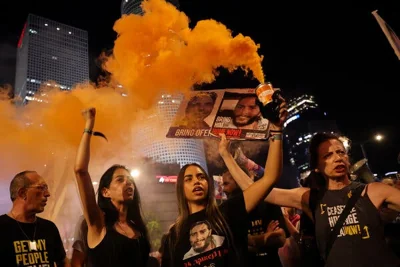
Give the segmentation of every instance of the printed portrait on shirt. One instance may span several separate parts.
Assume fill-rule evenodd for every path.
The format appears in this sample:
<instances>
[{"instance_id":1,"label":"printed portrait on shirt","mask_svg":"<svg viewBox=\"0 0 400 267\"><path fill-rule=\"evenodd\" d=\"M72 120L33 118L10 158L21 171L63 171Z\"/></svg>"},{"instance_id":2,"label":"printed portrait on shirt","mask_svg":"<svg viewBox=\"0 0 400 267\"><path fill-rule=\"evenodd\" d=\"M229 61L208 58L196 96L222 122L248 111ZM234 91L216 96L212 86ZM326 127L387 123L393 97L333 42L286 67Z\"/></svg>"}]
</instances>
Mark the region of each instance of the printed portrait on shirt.
<instances>
[{"instance_id":1,"label":"printed portrait on shirt","mask_svg":"<svg viewBox=\"0 0 400 267\"><path fill-rule=\"evenodd\" d=\"M208 221L198 221L191 226L190 230L189 239L191 247L189 251L185 254L183 260L187 259L205 252L209 251L215 248L222 246L225 238L222 236L214 235L212 230L211 225Z\"/></svg>"}]
</instances>

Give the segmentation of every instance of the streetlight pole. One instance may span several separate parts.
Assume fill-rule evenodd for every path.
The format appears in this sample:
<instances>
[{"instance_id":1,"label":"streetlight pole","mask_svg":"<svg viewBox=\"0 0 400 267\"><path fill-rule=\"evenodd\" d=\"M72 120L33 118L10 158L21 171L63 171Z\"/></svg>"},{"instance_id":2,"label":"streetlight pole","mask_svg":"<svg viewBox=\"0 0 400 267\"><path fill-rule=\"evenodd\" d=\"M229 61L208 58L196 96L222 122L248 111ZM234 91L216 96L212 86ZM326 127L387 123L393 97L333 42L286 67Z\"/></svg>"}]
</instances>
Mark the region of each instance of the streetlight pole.
<instances>
[{"instance_id":1,"label":"streetlight pole","mask_svg":"<svg viewBox=\"0 0 400 267\"><path fill-rule=\"evenodd\" d=\"M364 146L364 143L361 143L360 145L363 156L363 159L364 157L367 161L368 160Z\"/></svg>"},{"instance_id":2,"label":"streetlight pole","mask_svg":"<svg viewBox=\"0 0 400 267\"><path fill-rule=\"evenodd\" d=\"M370 140L368 140L364 142L360 143L360 147L362 152L363 157L366 159L367 159L367 156L366 151L364 145L368 143L372 142L371 138ZM379 142L383 139L383 136L380 134L376 134L374 137L375 140Z\"/></svg>"}]
</instances>

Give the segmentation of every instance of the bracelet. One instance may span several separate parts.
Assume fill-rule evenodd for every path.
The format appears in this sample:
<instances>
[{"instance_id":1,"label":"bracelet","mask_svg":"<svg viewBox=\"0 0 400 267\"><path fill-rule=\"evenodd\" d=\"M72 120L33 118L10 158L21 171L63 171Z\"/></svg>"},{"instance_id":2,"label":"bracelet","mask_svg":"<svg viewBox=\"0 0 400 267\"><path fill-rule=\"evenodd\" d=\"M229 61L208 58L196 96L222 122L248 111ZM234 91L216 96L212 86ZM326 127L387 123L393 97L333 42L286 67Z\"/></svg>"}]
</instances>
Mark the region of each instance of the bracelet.
<instances>
[{"instance_id":1,"label":"bracelet","mask_svg":"<svg viewBox=\"0 0 400 267\"><path fill-rule=\"evenodd\" d=\"M91 135L93 134L93 131L89 129L84 129L83 133L87 133Z\"/></svg>"},{"instance_id":2,"label":"bracelet","mask_svg":"<svg viewBox=\"0 0 400 267\"><path fill-rule=\"evenodd\" d=\"M283 131L281 130L270 130L271 133L283 133Z\"/></svg>"},{"instance_id":3,"label":"bracelet","mask_svg":"<svg viewBox=\"0 0 400 267\"><path fill-rule=\"evenodd\" d=\"M108 141L107 137L102 133L101 132L93 131L89 129L84 129L83 133L87 133L91 135L98 136L102 137L103 138L107 141Z\"/></svg>"},{"instance_id":4,"label":"bracelet","mask_svg":"<svg viewBox=\"0 0 400 267\"><path fill-rule=\"evenodd\" d=\"M283 135L281 134L272 134L274 135L270 135L270 139L273 141L278 140L283 140Z\"/></svg>"}]
</instances>

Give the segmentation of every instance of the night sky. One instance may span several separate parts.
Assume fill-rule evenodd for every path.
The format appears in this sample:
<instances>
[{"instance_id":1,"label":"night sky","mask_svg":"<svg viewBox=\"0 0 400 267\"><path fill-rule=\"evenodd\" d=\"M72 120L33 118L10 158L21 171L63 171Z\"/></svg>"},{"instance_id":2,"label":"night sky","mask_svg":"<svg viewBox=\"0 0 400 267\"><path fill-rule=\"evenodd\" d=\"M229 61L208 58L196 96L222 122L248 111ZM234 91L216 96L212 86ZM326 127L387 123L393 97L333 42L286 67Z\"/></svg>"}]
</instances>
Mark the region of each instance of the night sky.
<instances>
[{"instance_id":1,"label":"night sky","mask_svg":"<svg viewBox=\"0 0 400 267\"><path fill-rule=\"evenodd\" d=\"M374 172L382 173L400 169L396 158L400 151L399 102L398 92L400 88L400 62L391 47L371 12L377 9L380 15L400 37L400 4L395 4L396 0L362 1L339 0L335 1L314 1L210 0L180 0L180 9L188 15L193 27L198 20L212 18L223 23L236 34L241 33L249 36L261 45L260 54L264 55L263 68L267 79L285 92L308 92L314 94L323 110L331 117L336 119L340 130L355 142L365 142L378 132L385 136L384 142L377 144L372 142L365 145L371 168ZM17 42L28 13L31 13L89 31L90 75L92 80L96 80L99 70L96 66L95 59L103 50L111 49L116 36L112 29L114 23L120 16L120 0L68 0L46 1L24 0L22 1L1 1L0 8L0 84L8 83L14 84L16 50ZM222 74L216 82L203 88L231 88L257 85L256 81L245 78L241 72L231 74Z\"/></svg>"}]
</instances>

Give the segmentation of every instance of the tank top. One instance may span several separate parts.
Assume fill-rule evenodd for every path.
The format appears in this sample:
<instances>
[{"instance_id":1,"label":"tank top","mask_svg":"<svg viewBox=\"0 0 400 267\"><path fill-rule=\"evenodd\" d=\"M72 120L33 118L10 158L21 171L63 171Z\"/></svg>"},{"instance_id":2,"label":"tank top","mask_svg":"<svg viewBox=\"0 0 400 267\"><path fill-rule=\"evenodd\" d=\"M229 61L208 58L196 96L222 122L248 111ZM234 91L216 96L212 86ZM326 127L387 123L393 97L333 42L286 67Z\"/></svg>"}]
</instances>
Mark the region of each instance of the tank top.
<instances>
[{"instance_id":1,"label":"tank top","mask_svg":"<svg viewBox=\"0 0 400 267\"><path fill-rule=\"evenodd\" d=\"M145 239L141 236L138 238L132 239L119 233L114 228L108 227L107 228L106 234L101 242L94 248L89 248L89 256L93 267L131 267L145 267L149 256L149 250L148 245L146 245Z\"/></svg>"},{"instance_id":2,"label":"tank top","mask_svg":"<svg viewBox=\"0 0 400 267\"><path fill-rule=\"evenodd\" d=\"M316 237L321 256L326 262L326 266L355 267L383 266L388 267L400 266L400 260L391 252L386 243L384 236L384 225L380 218L378 211L368 196L368 187L367 185L365 195L360 197L346 219L331 249L328 259L325 259L325 252L329 235L346 204L352 190L364 184L354 182L349 185L339 190L327 190L324 194L320 194L321 199L317 203L315 213Z\"/></svg>"}]
</instances>

